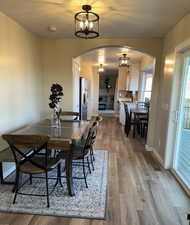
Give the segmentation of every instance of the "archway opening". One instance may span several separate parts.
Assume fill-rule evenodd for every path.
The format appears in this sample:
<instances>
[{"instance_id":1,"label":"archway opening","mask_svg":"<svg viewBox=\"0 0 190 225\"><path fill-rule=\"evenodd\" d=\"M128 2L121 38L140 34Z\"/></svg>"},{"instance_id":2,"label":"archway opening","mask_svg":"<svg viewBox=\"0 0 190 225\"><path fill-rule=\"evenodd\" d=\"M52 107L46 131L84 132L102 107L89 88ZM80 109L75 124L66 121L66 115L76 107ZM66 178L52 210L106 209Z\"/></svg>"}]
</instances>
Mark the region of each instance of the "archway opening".
<instances>
[{"instance_id":1,"label":"archway opening","mask_svg":"<svg viewBox=\"0 0 190 225\"><path fill-rule=\"evenodd\" d=\"M81 96L79 79L81 77L85 79L87 83L87 96L86 109L87 119L88 119L99 114L108 115L119 117L120 122L124 127L126 123L125 105L129 103L136 104L140 102L146 102L148 106L151 101L152 87L154 76L155 58L147 54L127 46L111 45L113 46L103 46L88 50L73 59L74 71L75 94L76 110L81 111L81 102L80 100ZM129 59L129 67L119 67L119 58L125 53ZM100 65L103 67L103 71L99 71Z\"/></svg>"}]
</instances>

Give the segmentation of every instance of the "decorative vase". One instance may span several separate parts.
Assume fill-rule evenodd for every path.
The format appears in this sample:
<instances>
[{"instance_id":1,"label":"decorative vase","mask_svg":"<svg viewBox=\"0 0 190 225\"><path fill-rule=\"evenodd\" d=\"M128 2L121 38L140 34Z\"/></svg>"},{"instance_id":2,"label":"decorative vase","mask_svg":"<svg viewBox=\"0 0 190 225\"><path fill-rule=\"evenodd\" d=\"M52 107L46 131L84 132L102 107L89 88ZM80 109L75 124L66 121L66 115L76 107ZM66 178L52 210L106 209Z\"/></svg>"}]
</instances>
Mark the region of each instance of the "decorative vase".
<instances>
[{"instance_id":1,"label":"decorative vase","mask_svg":"<svg viewBox=\"0 0 190 225\"><path fill-rule=\"evenodd\" d=\"M57 112L57 108L54 108L53 111L51 119L51 126L56 128L60 128L61 127L60 114L61 113Z\"/></svg>"}]
</instances>

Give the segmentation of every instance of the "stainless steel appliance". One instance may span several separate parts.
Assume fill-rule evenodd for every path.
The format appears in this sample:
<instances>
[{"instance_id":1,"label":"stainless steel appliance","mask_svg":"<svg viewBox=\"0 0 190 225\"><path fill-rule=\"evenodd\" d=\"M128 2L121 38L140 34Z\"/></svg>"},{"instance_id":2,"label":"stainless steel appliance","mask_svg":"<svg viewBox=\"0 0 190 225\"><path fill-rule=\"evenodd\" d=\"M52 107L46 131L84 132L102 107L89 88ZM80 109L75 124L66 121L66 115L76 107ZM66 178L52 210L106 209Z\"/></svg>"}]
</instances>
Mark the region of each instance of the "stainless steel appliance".
<instances>
[{"instance_id":1,"label":"stainless steel appliance","mask_svg":"<svg viewBox=\"0 0 190 225\"><path fill-rule=\"evenodd\" d=\"M79 88L80 86L79 93L80 93L79 96L79 105L80 119L83 120L87 120L88 118L88 80L82 77L80 77L80 84Z\"/></svg>"}]
</instances>

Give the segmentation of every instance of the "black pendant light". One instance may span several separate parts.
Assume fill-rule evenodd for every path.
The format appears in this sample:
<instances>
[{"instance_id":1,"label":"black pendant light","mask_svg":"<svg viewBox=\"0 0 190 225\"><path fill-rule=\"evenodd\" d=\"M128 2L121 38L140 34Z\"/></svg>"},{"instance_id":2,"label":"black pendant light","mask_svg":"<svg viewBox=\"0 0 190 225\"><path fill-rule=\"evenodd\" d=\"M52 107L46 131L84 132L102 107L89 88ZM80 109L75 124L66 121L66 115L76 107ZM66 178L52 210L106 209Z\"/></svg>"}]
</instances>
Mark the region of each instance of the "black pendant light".
<instances>
[{"instance_id":1,"label":"black pendant light","mask_svg":"<svg viewBox=\"0 0 190 225\"><path fill-rule=\"evenodd\" d=\"M98 70L100 72L104 72L104 69L103 64L100 64Z\"/></svg>"},{"instance_id":2,"label":"black pendant light","mask_svg":"<svg viewBox=\"0 0 190 225\"><path fill-rule=\"evenodd\" d=\"M99 15L95 13L90 11L91 10L91 6L89 5L83 5L82 8L85 11L80 12L75 14L75 36L86 39L92 39L98 37L99 37Z\"/></svg>"},{"instance_id":3,"label":"black pendant light","mask_svg":"<svg viewBox=\"0 0 190 225\"><path fill-rule=\"evenodd\" d=\"M129 67L129 63L128 65L130 59L131 58L127 57L127 54L123 54L122 57L119 58L119 66L122 67Z\"/></svg>"}]
</instances>

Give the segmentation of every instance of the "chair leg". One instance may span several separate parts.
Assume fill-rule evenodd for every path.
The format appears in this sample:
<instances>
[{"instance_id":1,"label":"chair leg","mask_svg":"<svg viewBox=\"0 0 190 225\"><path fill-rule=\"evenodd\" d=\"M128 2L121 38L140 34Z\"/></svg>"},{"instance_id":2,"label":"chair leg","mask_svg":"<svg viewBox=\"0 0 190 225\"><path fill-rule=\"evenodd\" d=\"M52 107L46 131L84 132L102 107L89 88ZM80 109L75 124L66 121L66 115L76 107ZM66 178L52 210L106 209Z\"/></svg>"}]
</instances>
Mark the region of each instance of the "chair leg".
<instances>
[{"instance_id":1,"label":"chair leg","mask_svg":"<svg viewBox=\"0 0 190 225\"><path fill-rule=\"evenodd\" d=\"M15 204L16 200L19 187L19 183L20 173L19 169L16 169L16 176L15 189L15 193L13 201L13 204Z\"/></svg>"},{"instance_id":2,"label":"chair leg","mask_svg":"<svg viewBox=\"0 0 190 225\"><path fill-rule=\"evenodd\" d=\"M91 151L90 151L92 155L93 161L95 161L94 153L93 146L91 147Z\"/></svg>"},{"instance_id":3,"label":"chair leg","mask_svg":"<svg viewBox=\"0 0 190 225\"><path fill-rule=\"evenodd\" d=\"M94 158L92 154L90 154L90 159L92 167L93 172L94 170L94 162L93 164L94 159L93 161Z\"/></svg>"},{"instance_id":4,"label":"chair leg","mask_svg":"<svg viewBox=\"0 0 190 225\"><path fill-rule=\"evenodd\" d=\"M61 179L61 163L59 163L57 167L57 177L56 182L54 186L55 188L58 184L59 183L61 187L63 187Z\"/></svg>"},{"instance_id":5,"label":"chair leg","mask_svg":"<svg viewBox=\"0 0 190 225\"><path fill-rule=\"evenodd\" d=\"M91 174L91 170L89 160L88 156L86 157L87 159L88 169L90 174Z\"/></svg>"},{"instance_id":6,"label":"chair leg","mask_svg":"<svg viewBox=\"0 0 190 225\"><path fill-rule=\"evenodd\" d=\"M85 167L84 156L83 158L83 172L85 183L87 189L88 187L87 181L86 178L86 174Z\"/></svg>"},{"instance_id":7,"label":"chair leg","mask_svg":"<svg viewBox=\"0 0 190 225\"><path fill-rule=\"evenodd\" d=\"M49 209L50 204L49 206L49 194L48 181L48 173L46 170L46 188L47 202L47 206Z\"/></svg>"},{"instance_id":8,"label":"chair leg","mask_svg":"<svg viewBox=\"0 0 190 225\"><path fill-rule=\"evenodd\" d=\"M131 125L126 125L126 134L128 138L131 128Z\"/></svg>"},{"instance_id":9,"label":"chair leg","mask_svg":"<svg viewBox=\"0 0 190 225\"><path fill-rule=\"evenodd\" d=\"M30 183L32 186L32 174L28 175L30 176Z\"/></svg>"},{"instance_id":10,"label":"chair leg","mask_svg":"<svg viewBox=\"0 0 190 225\"><path fill-rule=\"evenodd\" d=\"M136 134L136 124L134 124L133 127L133 138L135 138Z\"/></svg>"}]
</instances>

